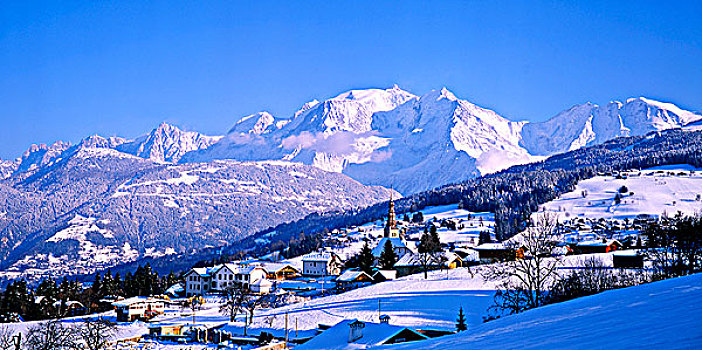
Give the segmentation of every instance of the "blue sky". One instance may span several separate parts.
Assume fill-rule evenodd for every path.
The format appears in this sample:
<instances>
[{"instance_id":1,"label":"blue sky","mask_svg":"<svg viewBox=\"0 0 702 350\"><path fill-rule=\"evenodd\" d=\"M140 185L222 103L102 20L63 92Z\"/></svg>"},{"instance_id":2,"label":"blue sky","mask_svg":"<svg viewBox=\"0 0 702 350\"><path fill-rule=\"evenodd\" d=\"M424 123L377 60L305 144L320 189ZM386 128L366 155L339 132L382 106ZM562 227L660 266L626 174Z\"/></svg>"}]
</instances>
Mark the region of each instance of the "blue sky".
<instances>
[{"instance_id":1,"label":"blue sky","mask_svg":"<svg viewBox=\"0 0 702 350\"><path fill-rule=\"evenodd\" d=\"M239 117L264 110L286 117L308 100L326 98L351 88L388 87L395 83L417 95L445 86L460 96L512 119L543 120L575 104L589 101L600 103L642 95L679 104L683 108L702 111L702 5L698 2L597 1L561 2L544 1L427 2L369 1L267 1L73 2L0 2L0 158L15 158L32 143L48 143L58 140L75 142L91 134L131 137L146 133L162 121L210 134L224 134Z\"/></svg>"}]
</instances>

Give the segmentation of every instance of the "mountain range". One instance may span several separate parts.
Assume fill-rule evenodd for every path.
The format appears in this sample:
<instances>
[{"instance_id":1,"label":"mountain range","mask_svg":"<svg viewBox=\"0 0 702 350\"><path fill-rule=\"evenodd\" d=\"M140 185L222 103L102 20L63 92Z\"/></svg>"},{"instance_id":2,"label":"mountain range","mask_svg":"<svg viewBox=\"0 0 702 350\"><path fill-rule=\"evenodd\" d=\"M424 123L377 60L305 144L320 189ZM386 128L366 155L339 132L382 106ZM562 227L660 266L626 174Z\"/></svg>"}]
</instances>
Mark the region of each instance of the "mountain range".
<instances>
[{"instance_id":1,"label":"mountain range","mask_svg":"<svg viewBox=\"0 0 702 350\"><path fill-rule=\"evenodd\" d=\"M603 142L619 136L633 136L690 125L702 119L701 114L683 110L672 104L655 101L643 97L611 102L604 106L587 103L574 106L543 122L512 121L494 112L457 97L445 88L417 96L394 86L388 89L353 90L321 102L314 100L305 104L289 118L278 118L265 111L242 118L214 145L185 154L181 162L206 162L215 159L260 160L276 159L304 163L332 172L341 172L363 183L395 188L404 194L410 194L500 170L510 166L542 159L547 156Z\"/></svg>"},{"instance_id":2,"label":"mountain range","mask_svg":"<svg viewBox=\"0 0 702 350\"><path fill-rule=\"evenodd\" d=\"M444 88L418 96L394 86L388 89L352 90L326 100L307 102L290 117L278 117L264 111L242 118L223 136L209 136L163 123L144 136L133 139L92 135L73 145L62 141L49 145L33 145L15 161L0 161L0 267L36 266L36 260L52 261L52 254L75 260L87 255L98 256L105 267L121 257L184 252L208 246L221 246L274 225L301 218L311 213L362 207L383 201L390 195L389 186L406 195L486 174L514 165L540 160L551 155L607 141L618 136L632 136L674 128L699 128L702 115L642 97L600 106L590 103L573 106L544 122L513 121L458 97ZM99 262L91 261L80 264L94 266Z\"/></svg>"}]
</instances>

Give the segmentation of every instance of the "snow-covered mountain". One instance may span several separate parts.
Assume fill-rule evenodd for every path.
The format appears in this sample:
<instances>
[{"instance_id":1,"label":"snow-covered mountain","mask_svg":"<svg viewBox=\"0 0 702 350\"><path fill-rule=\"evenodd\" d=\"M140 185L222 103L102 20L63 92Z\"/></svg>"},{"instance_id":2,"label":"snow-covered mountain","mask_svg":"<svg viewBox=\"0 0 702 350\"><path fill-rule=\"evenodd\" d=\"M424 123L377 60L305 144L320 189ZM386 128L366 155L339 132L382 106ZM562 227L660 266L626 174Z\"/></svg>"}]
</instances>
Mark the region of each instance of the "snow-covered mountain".
<instances>
[{"instance_id":1,"label":"snow-covered mountain","mask_svg":"<svg viewBox=\"0 0 702 350\"><path fill-rule=\"evenodd\" d=\"M614 137L645 134L649 132L681 127L702 119L702 115L682 110L674 105L643 98L630 99L625 102L612 102L603 107L590 103L575 106L544 122L536 123L513 121L457 97L445 88L417 96L394 86L389 89L352 90L322 102L315 100L307 103L289 118L279 118L265 111L245 117L234 125L226 136L211 147L184 155L180 162L204 162L217 159L258 160L287 160L312 165L328 171L342 172L365 184L393 186L405 195L503 169L512 165L538 160L546 156L606 141Z\"/></svg>"},{"instance_id":2,"label":"snow-covered mountain","mask_svg":"<svg viewBox=\"0 0 702 350\"><path fill-rule=\"evenodd\" d=\"M0 181L0 266L19 265L12 268L19 269L60 260L62 272L73 273L77 265L85 268L108 267L122 261L125 250L132 259L169 251L182 253L207 247L226 245L261 230L314 213L332 210L345 210L374 204L390 197L390 189L364 185L340 173L327 172L309 165L280 161L243 162L232 160L219 160L206 163L175 164L162 162L173 158L154 157L138 152L131 154L122 150L134 150L123 146L136 142L118 138L106 138L93 135L74 145L64 143L32 146L19 161L10 164L11 174ZM76 218L89 223L77 225ZM157 136L146 140L165 140ZM94 257L86 251L101 253ZM193 138L188 138L184 144L189 145ZM150 136L163 132L156 130ZM168 149L158 145L157 150Z\"/></svg>"},{"instance_id":3,"label":"snow-covered mountain","mask_svg":"<svg viewBox=\"0 0 702 350\"><path fill-rule=\"evenodd\" d=\"M512 122L493 112L459 99L446 89L431 92L420 97L394 86L389 89L351 90L323 102L313 101L306 104L289 118L277 118L264 111L240 120L220 142L202 151L190 153L182 159L186 162L199 162L220 159L254 160L279 159L309 164L328 171L342 172L366 184L392 186L405 193L416 192L502 168L502 164L506 158L514 164L534 159L518 143L522 122Z\"/></svg>"},{"instance_id":4,"label":"snow-covered mountain","mask_svg":"<svg viewBox=\"0 0 702 350\"><path fill-rule=\"evenodd\" d=\"M549 155L576 149L589 145L601 143L613 138L621 136L634 136L643 135L650 132L682 127L702 119L702 115L684 110L670 103L665 103L645 98L629 98L624 102L614 101L602 106L589 103L578 105L560 113L547 121L539 123L530 123L524 126L522 133L522 144L532 155Z\"/></svg>"},{"instance_id":5,"label":"snow-covered mountain","mask_svg":"<svg viewBox=\"0 0 702 350\"><path fill-rule=\"evenodd\" d=\"M220 140L222 136L208 136L192 131L184 131L175 126L166 123L162 123L148 134L129 142L125 142L114 147L121 151L146 159L150 159L157 162L178 162L182 156L189 152L205 149Z\"/></svg>"}]
</instances>

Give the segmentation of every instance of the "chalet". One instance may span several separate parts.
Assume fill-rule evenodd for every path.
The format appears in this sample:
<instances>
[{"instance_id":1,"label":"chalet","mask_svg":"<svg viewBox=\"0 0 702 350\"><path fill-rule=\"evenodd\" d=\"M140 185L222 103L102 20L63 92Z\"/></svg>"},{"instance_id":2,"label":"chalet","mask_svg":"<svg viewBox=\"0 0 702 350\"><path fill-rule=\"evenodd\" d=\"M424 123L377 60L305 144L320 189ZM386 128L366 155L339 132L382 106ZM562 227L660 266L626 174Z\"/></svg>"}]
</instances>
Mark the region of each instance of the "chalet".
<instances>
[{"instance_id":1,"label":"chalet","mask_svg":"<svg viewBox=\"0 0 702 350\"><path fill-rule=\"evenodd\" d=\"M313 252L302 257L303 267L303 275L308 276L315 276L319 277L337 275L341 274L341 268L343 264L340 258L335 254L331 252Z\"/></svg>"},{"instance_id":2,"label":"chalet","mask_svg":"<svg viewBox=\"0 0 702 350\"><path fill-rule=\"evenodd\" d=\"M607 253L621 249L623 245L619 241L611 239L599 239L595 240L591 240L583 241L579 242L573 246L571 248L574 254L588 254L603 253Z\"/></svg>"},{"instance_id":3,"label":"chalet","mask_svg":"<svg viewBox=\"0 0 702 350\"><path fill-rule=\"evenodd\" d=\"M372 275L371 273L371 278L372 276L374 282L382 282L390 280L393 280L397 278L397 271L395 270L388 270L374 269Z\"/></svg>"},{"instance_id":4,"label":"chalet","mask_svg":"<svg viewBox=\"0 0 702 350\"><path fill-rule=\"evenodd\" d=\"M162 341L181 342L186 341L190 338L185 333L186 325L179 323L159 323L157 324L151 324L148 328L150 337Z\"/></svg>"},{"instance_id":5,"label":"chalet","mask_svg":"<svg viewBox=\"0 0 702 350\"><path fill-rule=\"evenodd\" d=\"M422 271L423 266L422 255L418 254L407 254L398 260L398 262L394 265L398 276L404 276ZM429 270L442 269L452 269L463 266L463 263L461 259L457 254L450 252L443 252L442 254L432 261L427 262Z\"/></svg>"},{"instance_id":6,"label":"chalet","mask_svg":"<svg viewBox=\"0 0 702 350\"><path fill-rule=\"evenodd\" d=\"M266 278L270 280L279 280L277 281L292 279L301 276L301 271L290 264L286 263L280 263L266 262L261 264L261 267L265 269L267 273Z\"/></svg>"},{"instance_id":7,"label":"chalet","mask_svg":"<svg viewBox=\"0 0 702 350\"><path fill-rule=\"evenodd\" d=\"M344 271L341 275L336 278L337 286L342 289L358 288L369 285L374 281L373 277L365 272L355 269L351 269Z\"/></svg>"},{"instance_id":8,"label":"chalet","mask_svg":"<svg viewBox=\"0 0 702 350\"><path fill-rule=\"evenodd\" d=\"M428 337L413 329L389 324L389 318L384 318L382 323L365 322L357 320L344 320L321 333L307 342L295 348L301 350L322 349L326 350L356 348L366 348L385 345L418 341L428 339Z\"/></svg>"},{"instance_id":9,"label":"chalet","mask_svg":"<svg viewBox=\"0 0 702 350\"><path fill-rule=\"evenodd\" d=\"M478 256L481 263L493 263L497 262L510 260L514 260L516 256L516 253L514 249L507 247L501 243L485 243L472 248L478 252Z\"/></svg>"},{"instance_id":10,"label":"chalet","mask_svg":"<svg viewBox=\"0 0 702 350\"><path fill-rule=\"evenodd\" d=\"M58 301L54 302L52 306L55 310L59 310L60 313L65 316L76 316L85 314L87 311L83 304L77 301L68 300L66 301Z\"/></svg>"},{"instance_id":11,"label":"chalet","mask_svg":"<svg viewBox=\"0 0 702 350\"><path fill-rule=\"evenodd\" d=\"M165 309L165 304L164 300L146 297L134 297L125 299L111 303L115 308L117 315L117 321L122 322L130 322L139 319L149 319L157 315L163 314Z\"/></svg>"}]
</instances>

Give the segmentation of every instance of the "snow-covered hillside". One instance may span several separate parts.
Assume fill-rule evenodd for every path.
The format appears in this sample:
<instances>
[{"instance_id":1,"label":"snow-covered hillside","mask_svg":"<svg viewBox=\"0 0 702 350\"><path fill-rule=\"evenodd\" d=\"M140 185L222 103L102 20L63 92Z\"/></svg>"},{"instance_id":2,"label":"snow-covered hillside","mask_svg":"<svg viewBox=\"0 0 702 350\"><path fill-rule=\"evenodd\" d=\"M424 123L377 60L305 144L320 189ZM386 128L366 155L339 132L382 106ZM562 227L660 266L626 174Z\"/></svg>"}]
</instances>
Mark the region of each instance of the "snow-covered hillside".
<instances>
[{"instance_id":1,"label":"snow-covered hillside","mask_svg":"<svg viewBox=\"0 0 702 350\"><path fill-rule=\"evenodd\" d=\"M457 334L415 343L410 343L381 347L389 349L482 349L486 350L525 349L595 349L599 348L616 349L650 348L661 349L695 349L702 343L702 330L698 316L702 309L699 301L702 296L702 273L628 288L604 292L600 294L542 307L471 327L466 331Z\"/></svg>"},{"instance_id":2,"label":"snow-covered hillside","mask_svg":"<svg viewBox=\"0 0 702 350\"><path fill-rule=\"evenodd\" d=\"M379 187L365 186L342 174L324 171L313 166L283 161L240 162L231 160L220 160L207 163L177 164L162 164L163 158L147 159L119 150L125 139L92 136L59 152L64 145L38 146L30 150L23 159L30 169L5 178L0 186L0 250L4 256L0 262L14 274L32 270L32 277L55 269L52 264L59 258L60 273L90 272L140 257L151 256L173 252L184 253L209 247L226 245L261 230L317 212L344 210L370 205L390 197L390 190ZM130 245L129 254L124 253L126 245ZM87 256L78 260L75 255ZM137 254L132 258L132 248Z\"/></svg>"},{"instance_id":3,"label":"snow-covered hillside","mask_svg":"<svg viewBox=\"0 0 702 350\"><path fill-rule=\"evenodd\" d=\"M671 216L679 211L688 215L702 212L702 170L688 165L672 165L652 168L624 173L619 176L614 175L604 176L599 176L579 182L575 190L565 194L559 198L541 206L548 211L558 212L561 218L583 217L590 218L622 219L627 218L631 219L640 214L645 214L657 216L666 213ZM615 197L622 186L626 187L626 191L620 194L621 198L619 203L615 203Z\"/></svg>"}]
</instances>

